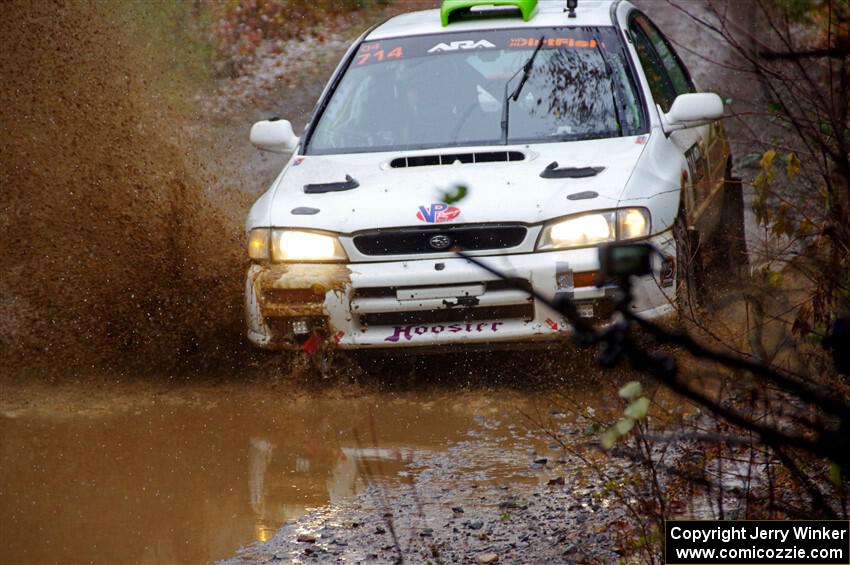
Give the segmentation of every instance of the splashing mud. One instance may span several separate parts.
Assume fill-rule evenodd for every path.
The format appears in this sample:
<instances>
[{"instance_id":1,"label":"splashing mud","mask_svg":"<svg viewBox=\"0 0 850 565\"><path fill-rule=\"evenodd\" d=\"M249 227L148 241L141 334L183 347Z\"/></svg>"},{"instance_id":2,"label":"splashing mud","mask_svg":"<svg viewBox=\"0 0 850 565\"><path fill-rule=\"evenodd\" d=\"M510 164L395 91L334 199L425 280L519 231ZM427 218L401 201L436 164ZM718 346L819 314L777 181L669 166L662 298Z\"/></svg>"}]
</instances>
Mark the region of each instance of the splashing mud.
<instances>
[{"instance_id":1,"label":"splashing mud","mask_svg":"<svg viewBox=\"0 0 850 565\"><path fill-rule=\"evenodd\" d=\"M4 374L51 370L68 374L102 366L137 370L170 367L198 348L198 343L231 343L240 341L239 278L241 229L204 195L205 179L211 175L193 163L193 156L181 146L181 124L189 118L186 101L191 86L165 50L179 41L179 37L158 38L180 28L181 21L170 21L166 31L147 29L144 24L164 9L140 2L80 3L14 1L4 5L5 16L0 24L0 77L5 85L0 93L0 112L3 135L0 141L0 224L5 235L0 242L0 341Z\"/></svg>"},{"instance_id":2,"label":"splashing mud","mask_svg":"<svg viewBox=\"0 0 850 565\"><path fill-rule=\"evenodd\" d=\"M9 236L0 241L3 275L0 279L0 378L18 381L34 376L63 380L79 375L83 382L126 375L174 375L183 367L191 377L241 374L281 374L280 358L255 351L244 343L241 305L244 268L242 222L250 201L270 182L283 160L257 154L247 145L247 125L255 115L233 116L231 121L204 113L195 93L211 89L209 61L193 47L191 7L126 0L113 3L31 3L20 0L6 4L8 15L1 24L0 76L6 82L0 96L3 135L0 141L0 224ZM411 373L463 385L503 378L527 387L531 376L526 365L514 369L515 357L489 355L482 370L481 356L418 364L406 359L366 363L395 382ZM331 55L319 61L273 106L300 124L335 61ZM398 10L420 7L401 3Z\"/></svg>"},{"instance_id":3,"label":"splashing mud","mask_svg":"<svg viewBox=\"0 0 850 565\"><path fill-rule=\"evenodd\" d=\"M191 368L191 375L222 375L279 372L278 358L254 351L244 343L241 306L244 265L242 220L250 202L283 165L281 158L256 155L247 143L247 125L267 106L301 124L338 55L331 52L308 72L297 72L298 86L287 83L280 101L251 101L255 110L233 118L239 127L204 113L195 96L212 67L193 42L193 5L121 0L109 3L30 2L15 0L3 4L8 16L0 23L0 77L4 82L0 102L0 223L6 235L0 242L0 379L24 381L26 376L174 375L177 368ZM591 373L588 358L574 352L535 358L533 364L514 354L467 355L424 362L404 358L367 360L367 370L380 369L394 383L418 372L429 384L440 379L452 386L501 381L524 388L556 376ZM386 13L424 7L434 2L412 0L395 4Z\"/></svg>"}]
</instances>

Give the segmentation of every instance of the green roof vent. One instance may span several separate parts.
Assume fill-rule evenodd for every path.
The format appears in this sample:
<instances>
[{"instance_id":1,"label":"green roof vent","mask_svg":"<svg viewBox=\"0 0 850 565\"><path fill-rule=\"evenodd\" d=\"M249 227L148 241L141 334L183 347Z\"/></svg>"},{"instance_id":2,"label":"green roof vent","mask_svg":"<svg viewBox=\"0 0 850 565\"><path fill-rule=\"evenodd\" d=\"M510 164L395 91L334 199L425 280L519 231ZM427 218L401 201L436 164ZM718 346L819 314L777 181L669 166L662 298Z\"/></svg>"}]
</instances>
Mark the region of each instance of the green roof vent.
<instances>
[{"instance_id":1,"label":"green roof vent","mask_svg":"<svg viewBox=\"0 0 850 565\"><path fill-rule=\"evenodd\" d=\"M461 13L467 13L474 8L481 6L499 7L513 7L519 10L524 21L529 21L537 5L537 0L443 0L441 8L441 18L443 26L447 26L452 16Z\"/></svg>"}]
</instances>

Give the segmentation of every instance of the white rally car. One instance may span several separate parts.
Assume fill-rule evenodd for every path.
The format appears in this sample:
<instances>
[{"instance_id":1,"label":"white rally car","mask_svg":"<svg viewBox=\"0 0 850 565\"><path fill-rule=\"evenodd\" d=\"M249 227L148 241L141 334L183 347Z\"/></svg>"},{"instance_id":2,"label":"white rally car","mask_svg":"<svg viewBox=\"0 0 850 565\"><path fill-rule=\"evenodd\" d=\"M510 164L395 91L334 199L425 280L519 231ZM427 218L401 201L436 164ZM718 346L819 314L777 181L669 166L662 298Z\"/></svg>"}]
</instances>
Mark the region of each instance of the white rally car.
<instances>
[{"instance_id":1,"label":"white rally car","mask_svg":"<svg viewBox=\"0 0 850 565\"><path fill-rule=\"evenodd\" d=\"M712 246L733 251L728 235L741 232L740 189L730 181L730 152L721 124L724 104L716 94L698 92L686 68L656 26L627 1L572 1L500 0L446 0L441 9L399 15L369 30L352 45L328 83L300 139L286 120L274 119L254 124L250 140L261 150L293 154L269 190L254 203L246 223L250 261L246 284L247 329L250 342L267 349L295 349L316 338L343 349L492 345L552 339L571 329L564 319L522 290L532 287L546 297L570 296L583 316L603 322L611 315L613 288L595 286L600 243L644 239L661 250L653 275L638 280L634 310L649 319L671 312L684 290L698 288L704 251ZM504 281L454 253L459 249L511 277Z\"/></svg>"}]
</instances>

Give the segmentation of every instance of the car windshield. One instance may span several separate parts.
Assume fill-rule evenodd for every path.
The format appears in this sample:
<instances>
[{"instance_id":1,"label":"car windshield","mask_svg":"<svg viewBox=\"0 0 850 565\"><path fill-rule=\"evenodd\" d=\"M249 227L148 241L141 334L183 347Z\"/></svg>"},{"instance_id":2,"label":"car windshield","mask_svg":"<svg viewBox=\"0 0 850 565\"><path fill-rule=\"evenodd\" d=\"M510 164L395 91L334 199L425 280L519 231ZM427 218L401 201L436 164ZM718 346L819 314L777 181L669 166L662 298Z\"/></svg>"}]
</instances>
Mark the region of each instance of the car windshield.
<instances>
[{"instance_id":1,"label":"car windshield","mask_svg":"<svg viewBox=\"0 0 850 565\"><path fill-rule=\"evenodd\" d=\"M632 135L644 132L644 113L619 36L612 27L506 29L502 30L421 36L362 42L308 137L306 154L350 153L476 145L539 143ZM523 68L541 45L523 84ZM508 122L503 123L508 95Z\"/></svg>"}]
</instances>

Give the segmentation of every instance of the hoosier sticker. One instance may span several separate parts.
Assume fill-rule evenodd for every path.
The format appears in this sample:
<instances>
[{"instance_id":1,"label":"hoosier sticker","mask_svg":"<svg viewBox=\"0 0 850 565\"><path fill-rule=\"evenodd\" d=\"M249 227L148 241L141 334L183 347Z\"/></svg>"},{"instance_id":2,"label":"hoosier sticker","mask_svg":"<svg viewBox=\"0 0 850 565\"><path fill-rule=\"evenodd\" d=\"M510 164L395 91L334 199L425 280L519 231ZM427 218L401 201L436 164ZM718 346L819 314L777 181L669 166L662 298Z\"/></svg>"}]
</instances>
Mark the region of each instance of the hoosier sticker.
<instances>
[{"instance_id":1,"label":"hoosier sticker","mask_svg":"<svg viewBox=\"0 0 850 565\"><path fill-rule=\"evenodd\" d=\"M386 338L385 341L395 343L402 340L407 341L411 341L415 336L436 335L444 333L459 334L463 333L467 334L490 333L494 333L498 332L498 328L505 324L502 322L482 322L480 323L460 323L440 325L423 325L415 326L411 325L403 326L395 326L392 335Z\"/></svg>"}]
</instances>

